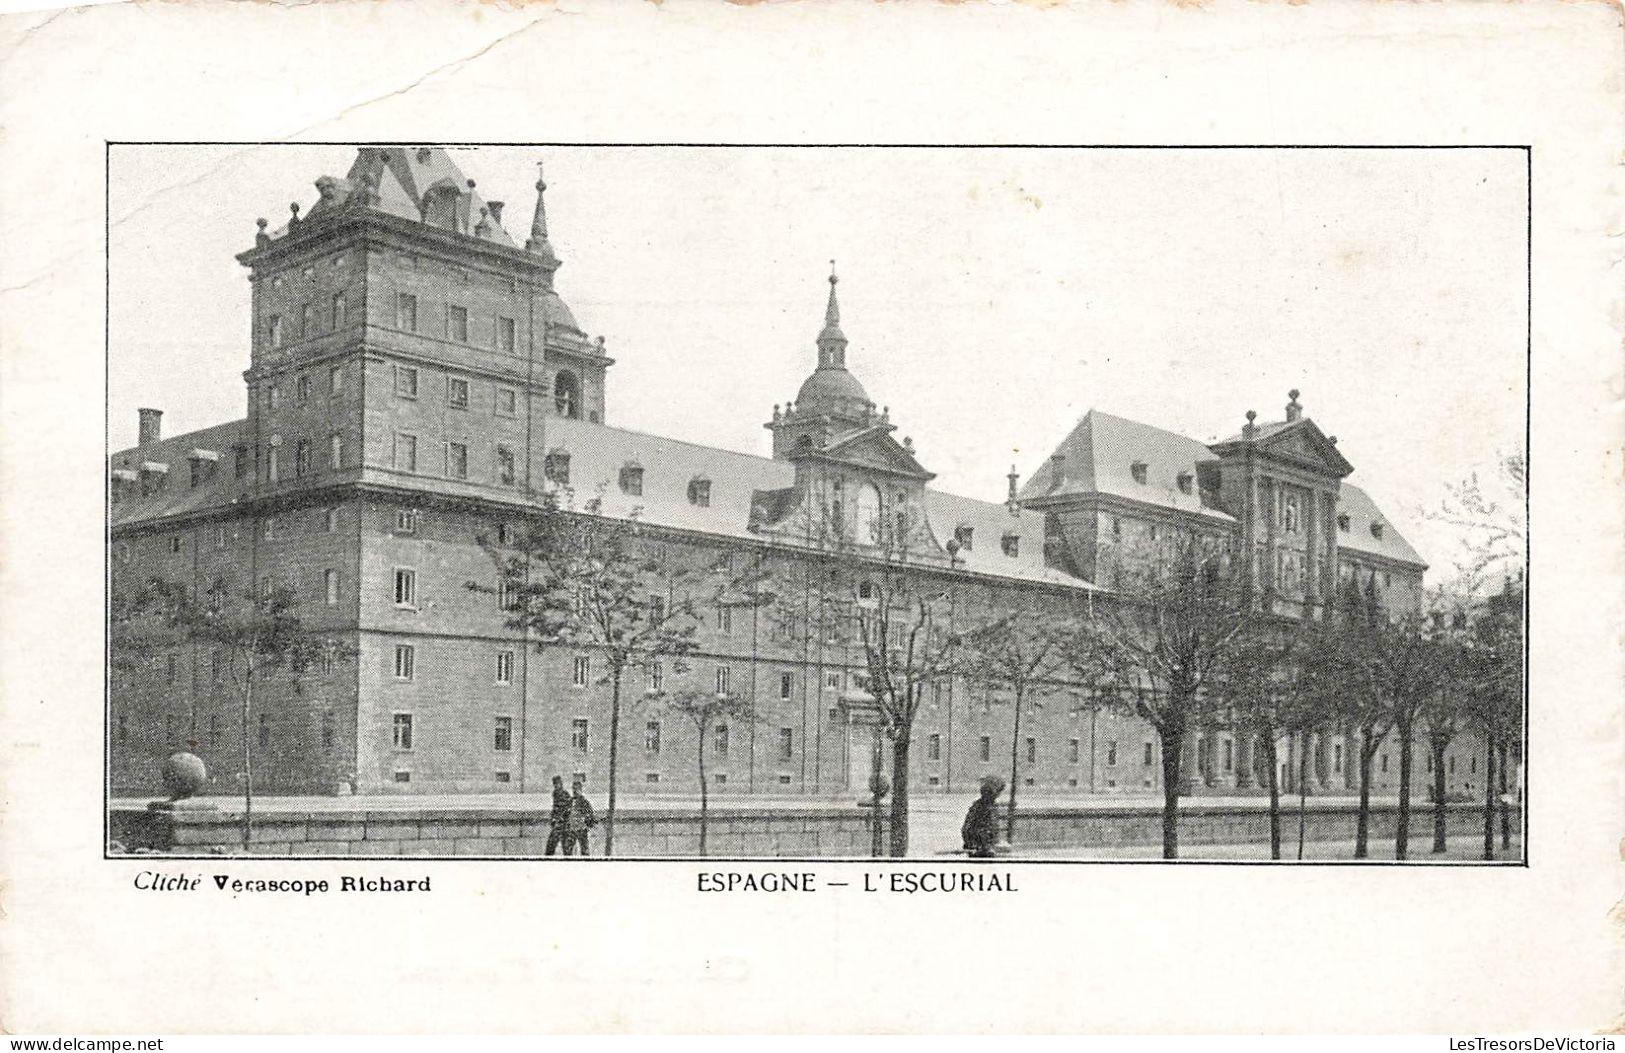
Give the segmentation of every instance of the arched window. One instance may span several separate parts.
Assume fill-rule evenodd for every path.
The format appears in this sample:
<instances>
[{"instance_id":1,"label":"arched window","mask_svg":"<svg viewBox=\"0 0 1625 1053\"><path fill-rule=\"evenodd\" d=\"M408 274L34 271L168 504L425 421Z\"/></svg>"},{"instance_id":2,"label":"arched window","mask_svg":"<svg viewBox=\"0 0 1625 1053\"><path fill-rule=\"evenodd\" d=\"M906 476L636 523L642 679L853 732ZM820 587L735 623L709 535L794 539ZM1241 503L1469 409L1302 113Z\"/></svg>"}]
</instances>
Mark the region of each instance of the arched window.
<instances>
[{"instance_id":1,"label":"arched window","mask_svg":"<svg viewBox=\"0 0 1625 1053\"><path fill-rule=\"evenodd\" d=\"M861 544L878 544L883 540L881 533L881 498L879 489L873 483L862 483L858 488L855 502L854 539Z\"/></svg>"},{"instance_id":2,"label":"arched window","mask_svg":"<svg viewBox=\"0 0 1625 1053\"><path fill-rule=\"evenodd\" d=\"M581 396L580 381L573 372L565 370L559 372L555 378L554 387L555 404L558 415L578 420L581 415Z\"/></svg>"}]
</instances>

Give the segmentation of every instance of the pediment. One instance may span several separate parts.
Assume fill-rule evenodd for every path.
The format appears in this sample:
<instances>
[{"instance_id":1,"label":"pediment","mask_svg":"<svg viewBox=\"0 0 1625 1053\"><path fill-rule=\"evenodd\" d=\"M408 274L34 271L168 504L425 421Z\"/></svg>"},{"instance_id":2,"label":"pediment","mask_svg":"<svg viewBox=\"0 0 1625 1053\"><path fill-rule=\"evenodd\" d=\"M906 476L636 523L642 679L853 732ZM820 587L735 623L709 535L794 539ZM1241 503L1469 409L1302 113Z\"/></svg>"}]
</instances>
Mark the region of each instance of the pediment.
<instances>
[{"instance_id":1,"label":"pediment","mask_svg":"<svg viewBox=\"0 0 1625 1053\"><path fill-rule=\"evenodd\" d=\"M1322 474L1341 478L1353 472L1353 467L1338 451L1335 445L1318 428L1312 421L1305 419L1260 441L1258 447L1262 452L1294 463Z\"/></svg>"},{"instance_id":2,"label":"pediment","mask_svg":"<svg viewBox=\"0 0 1625 1053\"><path fill-rule=\"evenodd\" d=\"M892 438L889 427L878 426L858 431L838 438L816 452L824 459L882 473L907 477L924 481L934 478L934 474L924 469L910 451Z\"/></svg>"}]
</instances>

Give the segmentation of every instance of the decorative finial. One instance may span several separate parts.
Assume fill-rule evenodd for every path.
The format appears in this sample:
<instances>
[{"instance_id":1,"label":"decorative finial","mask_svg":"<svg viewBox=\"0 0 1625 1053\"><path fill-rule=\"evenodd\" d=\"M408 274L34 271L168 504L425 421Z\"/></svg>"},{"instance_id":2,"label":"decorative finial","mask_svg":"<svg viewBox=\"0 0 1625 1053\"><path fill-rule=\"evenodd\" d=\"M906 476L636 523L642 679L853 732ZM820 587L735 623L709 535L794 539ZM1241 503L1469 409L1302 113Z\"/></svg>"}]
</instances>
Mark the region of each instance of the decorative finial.
<instances>
[{"instance_id":1,"label":"decorative finial","mask_svg":"<svg viewBox=\"0 0 1625 1053\"><path fill-rule=\"evenodd\" d=\"M1302 407L1297 400L1300 393L1298 389L1295 388L1289 391L1289 402L1286 407L1286 415L1289 422L1300 419Z\"/></svg>"},{"instance_id":2,"label":"decorative finial","mask_svg":"<svg viewBox=\"0 0 1625 1053\"><path fill-rule=\"evenodd\" d=\"M1256 411L1250 409L1245 414L1247 421L1250 423L1256 419Z\"/></svg>"},{"instance_id":3,"label":"decorative finial","mask_svg":"<svg viewBox=\"0 0 1625 1053\"><path fill-rule=\"evenodd\" d=\"M480 218L475 227L474 233L478 236L483 238L489 235L491 228L491 223L488 207L482 206L480 210Z\"/></svg>"},{"instance_id":4,"label":"decorative finial","mask_svg":"<svg viewBox=\"0 0 1625 1053\"><path fill-rule=\"evenodd\" d=\"M268 219L261 217L256 220L256 227L263 232L268 225Z\"/></svg>"},{"instance_id":5,"label":"decorative finial","mask_svg":"<svg viewBox=\"0 0 1625 1053\"><path fill-rule=\"evenodd\" d=\"M1246 422L1242 432L1243 438L1250 439L1254 437L1255 433L1255 427L1254 422L1257 416L1256 411L1249 409L1246 413Z\"/></svg>"},{"instance_id":6,"label":"decorative finial","mask_svg":"<svg viewBox=\"0 0 1625 1053\"><path fill-rule=\"evenodd\" d=\"M466 180L467 189L472 192L476 186L476 181L471 178Z\"/></svg>"},{"instance_id":7,"label":"decorative finial","mask_svg":"<svg viewBox=\"0 0 1625 1053\"><path fill-rule=\"evenodd\" d=\"M271 240L267 232L268 222L263 216L256 220L257 231L256 236L256 246L262 247L268 244Z\"/></svg>"},{"instance_id":8,"label":"decorative finial","mask_svg":"<svg viewBox=\"0 0 1625 1053\"><path fill-rule=\"evenodd\" d=\"M832 286L838 283L839 279L836 270L836 260L830 259L831 271L828 281Z\"/></svg>"},{"instance_id":9,"label":"decorative finial","mask_svg":"<svg viewBox=\"0 0 1625 1053\"><path fill-rule=\"evenodd\" d=\"M1296 401L1300 394L1300 390L1296 388L1289 390L1289 399Z\"/></svg>"},{"instance_id":10,"label":"decorative finial","mask_svg":"<svg viewBox=\"0 0 1625 1053\"><path fill-rule=\"evenodd\" d=\"M292 202L290 205L291 216L289 222L289 226L290 230L298 226L300 222L299 212L301 208L297 202Z\"/></svg>"},{"instance_id":11,"label":"decorative finial","mask_svg":"<svg viewBox=\"0 0 1625 1053\"><path fill-rule=\"evenodd\" d=\"M535 186L537 193L536 205L529 239L526 244L526 249L556 263L557 259L549 242L545 206L545 196L546 184L543 175L543 162L537 161L538 176Z\"/></svg>"}]
</instances>

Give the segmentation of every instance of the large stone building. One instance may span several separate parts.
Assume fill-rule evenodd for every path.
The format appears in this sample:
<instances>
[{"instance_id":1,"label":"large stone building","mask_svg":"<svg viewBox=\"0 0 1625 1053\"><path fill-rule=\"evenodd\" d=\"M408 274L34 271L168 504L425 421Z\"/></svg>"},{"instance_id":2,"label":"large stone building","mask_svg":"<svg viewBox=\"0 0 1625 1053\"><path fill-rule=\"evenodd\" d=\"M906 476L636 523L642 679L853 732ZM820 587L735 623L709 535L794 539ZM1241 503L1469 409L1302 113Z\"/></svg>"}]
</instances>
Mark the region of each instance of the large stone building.
<instances>
[{"instance_id":1,"label":"large stone building","mask_svg":"<svg viewBox=\"0 0 1625 1053\"><path fill-rule=\"evenodd\" d=\"M158 410L141 410L139 444L111 455L111 566L114 588L157 576L202 590L293 587L305 626L342 647L298 676L284 672L262 684L248 731L259 789L286 792L543 792L554 774L581 773L600 786L607 771L608 703L592 649L536 646L511 629L493 596L465 587L496 574L477 538L507 535L539 489L597 494L607 516L636 516L682 559L752 561L794 593L824 550L827 521L907 523L910 572L940 588L957 620L1010 605L1076 607L1112 590L1133 561L1155 560L1172 538L1194 530L1248 554L1253 581L1283 615L1303 612L1355 575L1395 611L1418 607L1424 563L1365 493L1345 481L1353 468L1292 397L1280 422L1256 423L1214 446L1098 411L1089 412L1023 486L992 502L940 493L917 452L849 370L833 275L814 368L793 403L766 410L771 457L710 448L612 426L604 409L610 359L560 298L540 179L527 238L508 235L501 203L484 201L441 149L364 147L345 177L317 179L320 200L239 255L253 287L244 419L164 439ZM862 792L875 759L851 637L764 619L756 608L718 609L683 675L754 699L760 720L712 730L709 777L716 792L846 795ZM914 733L914 791L964 793L1018 756L1023 784L1048 795L1157 789L1156 737L1142 724L1070 689L1037 698L1016 744L1003 698L950 678L934 686ZM114 792L150 792L163 758L180 747L204 756L216 791L236 789L242 728L229 660L205 645L181 645L134 672L115 672L110 698L110 751ZM693 731L634 699L622 727L622 792L692 792ZM1206 792L1243 791L1256 784L1245 743L1218 727L1187 744L1193 781ZM1313 742L1315 790L1340 793L1355 782L1341 735ZM1476 762L1467 743L1451 749L1451 792L1471 793ZM1397 745L1388 744L1374 772L1377 793L1397 787Z\"/></svg>"}]
</instances>

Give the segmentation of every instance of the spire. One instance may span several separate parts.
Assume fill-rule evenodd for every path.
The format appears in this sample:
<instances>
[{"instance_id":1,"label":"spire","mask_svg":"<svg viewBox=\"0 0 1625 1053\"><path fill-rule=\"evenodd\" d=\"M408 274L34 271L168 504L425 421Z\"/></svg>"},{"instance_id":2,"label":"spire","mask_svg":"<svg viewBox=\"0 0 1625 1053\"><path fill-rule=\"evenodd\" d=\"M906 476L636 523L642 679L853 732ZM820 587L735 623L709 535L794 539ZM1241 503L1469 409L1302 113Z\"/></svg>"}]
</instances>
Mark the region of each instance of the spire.
<instances>
[{"instance_id":1,"label":"spire","mask_svg":"<svg viewBox=\"0 0 1625 1053\"><path fill-rule=\"evenodd\" d=\"M545 206L545 195L546 185L543 176L542 162L537 161L538 177L535 186L537 193L535 210L530 235L525 246L527 251L556 262L558 258L548 240Z\"/></svg>"},{"instance_id":2,"label":"spire","mask_svg":"<svg viewBox=\"0 0 1625 1053\"><path fill-rule=\"evenodd\" d=\"M831 260L831 273L828 279L830 288L825 317L825 324L818 337L819 357L819 368L845 368L844 353L847 341L839 325L839 308L836 288L839 280L835 270L835 261Z\"/></svg>"}]
</instances>

